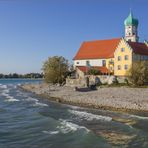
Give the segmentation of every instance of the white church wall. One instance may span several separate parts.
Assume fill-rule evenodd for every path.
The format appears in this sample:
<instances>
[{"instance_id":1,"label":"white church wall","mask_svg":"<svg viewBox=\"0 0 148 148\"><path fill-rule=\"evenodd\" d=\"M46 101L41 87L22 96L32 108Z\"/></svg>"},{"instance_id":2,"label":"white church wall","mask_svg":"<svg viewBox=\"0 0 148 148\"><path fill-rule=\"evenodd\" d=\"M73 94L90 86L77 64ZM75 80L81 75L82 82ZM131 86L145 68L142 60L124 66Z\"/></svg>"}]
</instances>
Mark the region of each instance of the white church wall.
<instances>
[{"instance_id":1,"label":"white church wall","mask_svg":"<svg viewBox=\"0 0 148 148\"><path fill-rule=\"evenodd\" d=\"M86 66L87 64L86 65L87 61L89 61L89 65L92 66L103 66L103 62L102 61L106 59L86 59L84 60L75 60L74 62L74 66Z\"/></svg>"}]
</instances>

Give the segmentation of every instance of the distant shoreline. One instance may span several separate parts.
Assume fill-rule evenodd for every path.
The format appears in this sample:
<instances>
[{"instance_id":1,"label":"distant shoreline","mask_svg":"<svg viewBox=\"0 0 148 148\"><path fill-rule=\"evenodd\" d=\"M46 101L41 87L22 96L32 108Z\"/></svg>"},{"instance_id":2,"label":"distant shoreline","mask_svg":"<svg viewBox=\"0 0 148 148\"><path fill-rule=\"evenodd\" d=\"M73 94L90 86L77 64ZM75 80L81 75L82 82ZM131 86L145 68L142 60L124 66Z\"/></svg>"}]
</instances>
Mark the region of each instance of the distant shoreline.
<instances>
[{"instance_id":1,"label":"distant shoreline","mask_svg":"<svg viewBox=\"0 0 148 148\"><path fill-rule=\"evenodd\" d=\"M108 87L110 88L98 88L98 90L93 91L83 92L75 91L74 88L65 86L63 87L52 85L50 85L43 83L39 84L27 84L20 86L23 90L31 92L40 97L44 98L61 103L73 105L86 107L98 109L108 110L122 112L126 112L130 113L137 112L148 113L148 88L128 88L124 87L116 88Z\"/></svg>"},{"instance_id":2,"label":"distant shoreline","mask_svg":"<svg viewBox=\"0 0 148 148\"><path fill-rule=\"evenodd\" d=\"M27 80L25 79L30 80L45 80L42 78L0 78L0 80Z\"/></svg>"}]
</instances>

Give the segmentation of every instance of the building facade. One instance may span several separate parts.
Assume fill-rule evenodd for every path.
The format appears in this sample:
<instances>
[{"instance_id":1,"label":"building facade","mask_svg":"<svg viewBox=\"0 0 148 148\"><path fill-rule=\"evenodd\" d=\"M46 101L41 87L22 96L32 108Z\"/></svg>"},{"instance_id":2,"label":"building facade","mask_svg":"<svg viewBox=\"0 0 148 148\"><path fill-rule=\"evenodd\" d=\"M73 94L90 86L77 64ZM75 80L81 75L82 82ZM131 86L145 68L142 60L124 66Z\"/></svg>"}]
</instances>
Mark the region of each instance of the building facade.
<instances>
[{"instance_id":1,"label":"building facade","mask_svg":"<svg viewBox=\"0 0 148 148\"><path fill-rule=\"evenodd\" d=\"M131 12L124 22L125 28L125 36L124 38L120 38L104 40L100 40L83 42L77 53L74 58L74 67L85 74L87 74L88 70L92 68L99 70L102 74L112 74L116 76L126 76L129 69L134 61L148 61L148 42L144 40L144 43L139 42L138 31L138 20L133 17L132 13Z\"/></svg>"}]
</instances>

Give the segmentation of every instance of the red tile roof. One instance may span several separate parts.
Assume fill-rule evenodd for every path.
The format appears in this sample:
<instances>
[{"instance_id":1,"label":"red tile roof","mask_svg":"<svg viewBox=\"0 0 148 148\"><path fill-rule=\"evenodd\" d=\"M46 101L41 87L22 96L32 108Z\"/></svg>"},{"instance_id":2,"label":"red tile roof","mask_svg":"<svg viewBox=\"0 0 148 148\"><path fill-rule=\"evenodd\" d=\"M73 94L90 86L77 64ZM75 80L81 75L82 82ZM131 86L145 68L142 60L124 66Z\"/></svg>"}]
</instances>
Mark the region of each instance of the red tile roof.
<instances>
[{"instance_id":1,"label":"red tile roof","mask_svg":"<svg viewBox=\"0 0 148 148\"><path fill-rule=\"evenodd\" d=\"M111 58L114 57L114 52L119 43L121 39L122 38L115 38L117 39L101 40L93 41L83 42L79 50L74 58L74 60L91 59L107 58Z\"/></svg>"},{"instance_id":2,"label":"red tile roof","mask_svg":"<svg viewBox=\"0 0 148 148\"><path fill-rule=\"evenodd\" d=\"M148 55L148 47L145 43L133 42L128 42L128 43L133 50L134 53L137 54L144 55Z\"/></svg>"},{"instance_id":3,"label":"red tile roof","mask_svg":"<svg viewBox=\"0 0 148 148\"><path fill-rule=\"evenodd\" d=\"M108 68L101 66L103 67L99 66L101 67L97 66L93 66L95 67L90 67L100 71L102 73L112 73L108 70L110 69L106 69ZM89 68L85 66L77 66L78 69L85 73L89 71L90 68Z\"/></svg>"}]
</instances>

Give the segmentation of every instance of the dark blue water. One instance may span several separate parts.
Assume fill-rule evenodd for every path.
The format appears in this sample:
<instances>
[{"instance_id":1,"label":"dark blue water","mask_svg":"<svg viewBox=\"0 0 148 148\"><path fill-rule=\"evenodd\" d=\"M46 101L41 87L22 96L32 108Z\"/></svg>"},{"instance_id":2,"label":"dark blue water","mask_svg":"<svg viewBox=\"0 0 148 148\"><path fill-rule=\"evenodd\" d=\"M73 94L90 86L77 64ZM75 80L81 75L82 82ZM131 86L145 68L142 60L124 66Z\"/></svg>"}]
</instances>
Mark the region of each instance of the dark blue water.
<instances>
[{"instance_id":1,"label":"dark blue water","mask_svg":"<svg viewBox=\"0 0 148 148\"><path fill-rule=\"evenodd\" d=\"M118 113L109 111L97 110L93 110L85 108L75 107L77 106L64 105L52 102L42 98L37 97L33 94L23 91L19 89L19 85L26 83L42 83L38 80L0 80L0 148L42 148L97 148L120 147L131 147L135 148L148 147L148 118L147 114L134 115L122 113Z\"/></svg>"}]
</instances>

